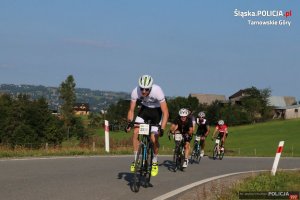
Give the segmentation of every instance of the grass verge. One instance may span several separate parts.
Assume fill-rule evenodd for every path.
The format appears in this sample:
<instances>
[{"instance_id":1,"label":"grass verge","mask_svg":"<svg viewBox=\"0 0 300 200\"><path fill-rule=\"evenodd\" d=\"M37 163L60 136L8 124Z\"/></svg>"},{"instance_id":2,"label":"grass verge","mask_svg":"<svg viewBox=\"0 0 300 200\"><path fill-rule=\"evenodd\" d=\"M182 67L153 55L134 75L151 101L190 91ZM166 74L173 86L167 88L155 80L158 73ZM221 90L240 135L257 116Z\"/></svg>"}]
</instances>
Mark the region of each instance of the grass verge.
<instances>
[{"instance_id":1,"label":"grass verge","mask_svg":"<svg viewBox=\"0 0 300 200\"><path fill-rule=\"evenodd\" d=\"M299 196L300 189L300 171L278 171L274 177L268 172L261 173L256 176L251 176L247 178L242 181L237 181L232 188L218 195L216 199L223 200L236 200L247 197L247 199L256 199L265 197L267 199L273 199L275 194L275 197L279 195L278 191L279 192L297 192ZM240 194L245 196L239 196Z\"/></svg>"}]
</instances>

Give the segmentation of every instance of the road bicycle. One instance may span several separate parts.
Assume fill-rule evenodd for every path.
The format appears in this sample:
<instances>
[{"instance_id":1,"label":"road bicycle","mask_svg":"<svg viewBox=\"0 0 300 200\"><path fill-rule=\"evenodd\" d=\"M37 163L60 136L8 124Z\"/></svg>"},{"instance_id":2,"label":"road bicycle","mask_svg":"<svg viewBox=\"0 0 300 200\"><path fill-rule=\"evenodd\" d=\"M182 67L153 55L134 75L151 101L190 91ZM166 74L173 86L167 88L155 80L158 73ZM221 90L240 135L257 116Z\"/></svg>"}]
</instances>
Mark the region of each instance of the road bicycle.
<instances>
[{"instance_id":1,"label":"road bicycle","mask_svg":"<svg viewBox=\"0 0 300 200\"><path fill-rule=\"evenodd\" d=\"M201 155L201 145L203 141L203 140L201 136L197 136L197 134L194 141L194 145L193 150L192 152L190 162L191 160L191 165L194 161L198 161L199 164L201 159L200 153Z\"/></svg>"},{"instance_id":2,"label":"road bicycle","mask_svg":"<svg viewBox=\"0 0 300 200\"><path fill-rule=\"evenodd\" d=\"M219 136L217 137L216 137L215 141L215 145L213 151L213 158L214 160L218 158L220 159L218 160L222 160L224 156L225 151L224 147L221 146L221 137Z\"/></svg>"},{"instance_id":3,"label":"road bicycle","mask_svg":"<svg viewBox=\"0 0 300 200\"><path fill-rule=\"evenodd\" d=\"M174 135L175 147L173 157L173 161L175 164L174 171L175 173L178 169L179 170L183 171L183 164L185 160L185 148L184 150L185 141L182 134L180 133L175 133Z\"/></svg>"},{"instance_id":4,"label":"road bicycle","mask_svg":"<svg viewBox=\"0 0 300 200\"><path fill-rule=\"evenodd\" d=\"M140 143L138 149L137 156L135 160L135 169L133 179L133 188L134 192L138 192L141 185L143 184L144 187L153 186L150 184L152 165L152 161L154 153L153 144L150 139L151 133L151 127L154 126L159 126L157 125L151 124L150 121L147 123L143 123L135 124L135 126L139 126L139 130L138 134Z\"/></svg>"}]
</instances>

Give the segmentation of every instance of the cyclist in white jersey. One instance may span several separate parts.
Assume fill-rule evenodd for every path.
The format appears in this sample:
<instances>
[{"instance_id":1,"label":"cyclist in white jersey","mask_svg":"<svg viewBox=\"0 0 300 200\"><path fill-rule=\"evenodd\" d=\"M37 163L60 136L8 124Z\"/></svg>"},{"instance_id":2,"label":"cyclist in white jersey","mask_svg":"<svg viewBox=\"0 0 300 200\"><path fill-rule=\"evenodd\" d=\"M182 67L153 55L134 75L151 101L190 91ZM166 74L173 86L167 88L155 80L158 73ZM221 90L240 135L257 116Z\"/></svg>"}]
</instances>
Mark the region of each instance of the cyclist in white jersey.
<instances>
[{"instance_id":1,"label":"cyclist in white jersey","mask_svg":"<svg viewBox=\"0 0 300 200\"><path fill-rule=\"evenodd\" d=\"M158 159L157 159L159 147L158 140L158 135L162 136L168 120L169 114L167 105L164 94L159 85L153 84L153 78L148 75L144 75L139 78L139 86L133 89L131 96L131 101L130 106L127 117L128 123L133 123L134 113L135 108L137 100L140 100L142 105L135 120L136 123L141 123L146 122L150 120L152 124L161 124L161 126L151 126L151 140L154 145L154 151L153 164L151 174L152 176L156 176L158 173ZM138 132L139 130L137 126L135 126L132 141L133 139L133 146L135 159L137 154L139 144L138 137ZM130 169L133 173L135 170L134 161L131 165ZM127 132L130 131L130 126L127 126Z\"/></svg>"}]
</instances>

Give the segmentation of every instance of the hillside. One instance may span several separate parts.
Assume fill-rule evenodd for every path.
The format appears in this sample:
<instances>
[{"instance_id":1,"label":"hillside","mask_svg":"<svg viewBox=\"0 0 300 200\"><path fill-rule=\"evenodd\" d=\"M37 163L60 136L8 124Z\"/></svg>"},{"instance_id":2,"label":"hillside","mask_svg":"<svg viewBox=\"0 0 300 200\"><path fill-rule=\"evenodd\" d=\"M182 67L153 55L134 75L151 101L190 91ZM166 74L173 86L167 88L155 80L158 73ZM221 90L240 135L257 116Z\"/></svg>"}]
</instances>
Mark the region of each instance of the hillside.
<instances>
[{"instance_id":1,"label":"hillside","mask_svg":"<svg viewBox=\"0 0 300 200\"><path fill-rule=\"evenodd\" d=\"M79 103L90 103L90 110L93 112L98 112L103 109L106 109L110 105L117 102L120 99L129 99L130 97L129 93L121 92L101 91L97 90L93 90L85 88L77 88L75 89L77 101ZM52 87L29 85L0 84L0 94L5 93L9 94L14 97L20 94L25 94L29 95L33 99L37 99L43 97L47 99L50 110L51 109L57 110L60 103L59 96L58 87Z\"/></svg>"}]
</instances>

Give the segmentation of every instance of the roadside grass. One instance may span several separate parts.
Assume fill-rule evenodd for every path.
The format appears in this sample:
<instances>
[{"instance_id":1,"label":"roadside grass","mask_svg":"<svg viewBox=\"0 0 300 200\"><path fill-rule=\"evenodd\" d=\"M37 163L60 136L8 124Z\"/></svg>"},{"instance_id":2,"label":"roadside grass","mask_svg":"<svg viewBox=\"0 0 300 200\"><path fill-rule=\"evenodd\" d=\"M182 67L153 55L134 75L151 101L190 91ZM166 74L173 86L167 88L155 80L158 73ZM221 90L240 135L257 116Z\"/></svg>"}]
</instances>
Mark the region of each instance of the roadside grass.
<instances>
[{"instance_id":1,"label":"roadside grass","mask_svg":"<svg viewBox=\"0 0 300 200\"><path fill-rule=\"evenodd\" d=\"M225 147L226 151L225 156L248 156L271 157L275 156L278 145L280 141L285 141L284 148L283 147L282 157L300 157L300 148L299 144L300 138L300 133L299 129L300 123L300 119L294 119L292 120L276 120L268 122L263 123L259 123L248 125L229 127L229 135L226 141ZM169 141L167 135L168 127L163 137L159 138L160 144L160 154L171 154L174 147L174 141ZM215 127L211 127L209 136L206 138L205 153L206 154L211 156L214 143L211 139L214 128ZM116 140L122 140L126 138L130 138L132 135L132 133L119 132L111 132L110 136ZM99 137L104 137L104 131L98 131ZM193 144L193 141L190 143Z\"/></svg>"},{"instance_id":2,"label":"roadside grass","mask_svg":"<svg viewBox=\"0 0 300 200\"><path fill-rule=\"evenodd\" d=\"M266 156L271 157L275 156L276 151L279 141L285 141L282 157L300 157L300 148L299 144L300 138L300 130L299 132L300 119L294 119L292 120L276 120L268 122L241 126L229 127L229 135L226 141L225 148L225 156ZM36 156L84 155L127 154L132 154L132 143L131 141L132 133L125 133L124 131L110 132L110 153L105 153L105 138L103 128L96 129L88 129L93 137L82 145L78 140L74 139L64 142L61 146L57 147L51 146L38 149L25 148L19 147L12 149L4 146L0 147L0 157L13 157ZM159 139L160 141L160 154L172 154L174 146L174 142L169 140L167 136L169 130L169 126L165 131L165 135ZM212 155L212 151L214 143L211 138L214 127L211 127L210 134L206 139L205 152L206 155Z\"/></svg>"},{"instance_id":3,"label":"roadside grass","mask_svg":"<svg viewBox=\"0 0 300 200\"><path fill-rule=\"evenodd\" d=\"M229 200L236 200L240 199L238 194L241 192L246 193L251 192L255 193L256 192L300 192L300 171L278 171L274 177L268 172L263 172L256 176L252 176L242 180L235 183L231 189L227 189L222 191L218 194L216 199ZM254 199L256 197L250 198L248 195L248 199Z\"/></svg>"}]
</instances>

